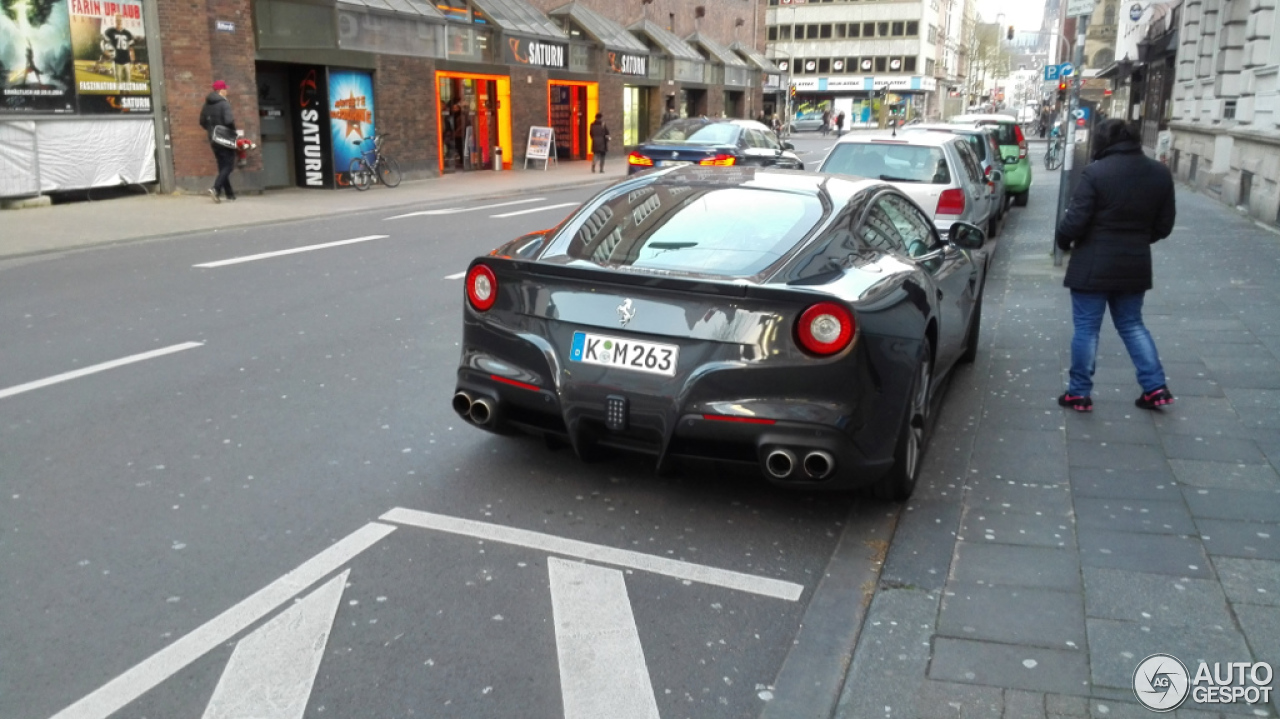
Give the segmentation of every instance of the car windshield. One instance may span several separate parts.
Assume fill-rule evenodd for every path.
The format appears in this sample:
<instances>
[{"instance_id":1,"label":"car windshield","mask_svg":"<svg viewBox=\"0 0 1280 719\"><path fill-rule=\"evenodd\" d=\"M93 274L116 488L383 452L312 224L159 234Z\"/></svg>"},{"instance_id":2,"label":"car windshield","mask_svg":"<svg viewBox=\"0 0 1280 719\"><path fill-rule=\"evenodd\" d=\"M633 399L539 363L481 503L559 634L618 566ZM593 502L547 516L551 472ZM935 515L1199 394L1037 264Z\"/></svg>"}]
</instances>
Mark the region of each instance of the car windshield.
<instances>
[{"instance_id":1,"label":"car windshield","mask_svg":"<svg viewBox=\"0 0 1280 719\"><path fill-rule=\"evenodd\" d=\"M652 138L651 142L665 144L677 143L700 144L736 144L740 128L730 123L709 123L704 120L691 119L672 122L665 126Z\"/></svg>"},{"instance_id":2,"label":"car windshield","mask_svg":"<svg viewBox=\"0 0 1280 719\"><path fill-rule=\"evenodd\" d=\"M821 172L858 176L894 182L903 182L937 184L949 184L951 180L949 169L941 148L937 147L890 143L838 143L820 169Z\"/></svg>"},{"instance_id":3,"label":"car windshield","mask_svg":"<svg viewBox=\"0 0 1280 719\"><path fill-rule=\"evenodd\" d=\"M978 123L990 128L1000 145L1018 145L1013 123L999 122L993 122L990 121Z\"/></svg>"},{"instance_id":4,"label":"car windshield","mask_svg":"<svg viewBox=\"0 0 1280 719\"><path fill-rule=\"evenodd\" d=\"M823 217L823 208L817 197L806 194L737 187L729 188L655 184L644 189L618 194L596 208L579 226L564 253L574 260L609 266L619 266L730 277L748 277L759 274L798 244Z\"/></svg>"}]
</instances>

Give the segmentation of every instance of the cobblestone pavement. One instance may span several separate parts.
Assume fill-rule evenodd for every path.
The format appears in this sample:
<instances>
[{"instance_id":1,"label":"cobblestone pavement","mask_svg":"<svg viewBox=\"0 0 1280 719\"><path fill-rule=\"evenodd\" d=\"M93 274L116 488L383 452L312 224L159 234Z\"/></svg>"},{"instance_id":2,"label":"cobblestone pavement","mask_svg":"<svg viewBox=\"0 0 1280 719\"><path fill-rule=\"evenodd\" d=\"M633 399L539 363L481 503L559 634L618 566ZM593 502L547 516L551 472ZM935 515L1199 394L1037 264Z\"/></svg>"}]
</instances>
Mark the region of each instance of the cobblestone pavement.
<instances>
[{"instance_id":1,"label":"cobblestone pavement","mask_svg":"<svg viewBox=\"0 0 1280 719\"><path fill-rule=\"evenodd\" d=\"M1132 405L1140 390L1122 344L1109 323L1103 326L1092 414L1067 413L1054 402L1066 386L1071 328L1069 294L1049 256L1058 174L1039 172L1028 208L1016 208L997 249L995 269L987 287L980 359L955 378L934 435L921 482L898 527L840 699L837 715L847 719L986 717L1026 719L1152 717L1130 689L1137 664L1151 653L1172 653L1194 673L1199 662L1265 661L1280 667L1280 323L1280 237L1207 197L1179 188L1177 225L1171 237L1154 246L1156 289L1147 295L1145 314L1178 402L1165 411L1147 412ZM1183 704L1172 717L1277 716L1274 698L1270 706Z\"/></svg>"}]
</instances>

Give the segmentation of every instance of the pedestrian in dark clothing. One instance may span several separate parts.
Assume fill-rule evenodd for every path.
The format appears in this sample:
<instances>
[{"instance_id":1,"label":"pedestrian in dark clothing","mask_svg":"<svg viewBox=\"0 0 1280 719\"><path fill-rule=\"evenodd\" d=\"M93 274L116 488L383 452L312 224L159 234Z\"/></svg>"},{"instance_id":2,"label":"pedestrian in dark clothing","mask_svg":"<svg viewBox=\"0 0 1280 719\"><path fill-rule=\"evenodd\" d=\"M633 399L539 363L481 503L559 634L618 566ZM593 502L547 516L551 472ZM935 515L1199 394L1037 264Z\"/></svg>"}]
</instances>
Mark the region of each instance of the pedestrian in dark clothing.
<instances>
[{"instance_id":1,"label":"pedestrian in dark clothing","mask_svg":"<svg viewBox=\"0 0 1280 719\"><path fill-rule=\"evenodd\" d=\"M600 173L604 173L604 164L608 148L610 137L609 131L603 121L603 115L598 113L589 129L593 156L592 165L592 173L596 171L597 161Z\"/></svg>"},{"instance_id":2,"label":"pedestrian in dark clothing","mask_svg":"<svg viewBox=\"0 0 1280 719\"><path fill-rule=\"evenodd\" d=\"M842 136L845 119L845 113L841 111L836 115L835 124L837 137Z\"/></svg>"},{"instance_id":3,"label":"pedestrian in dark clothing","mask_svg":"<svg viewBox=\"0 0 1280 719\"><path fill-rule=\"evenodd\" d=\"M224 126L234 135L236 131L231 107L227 97L229 90L226 82L219 80L212 84L212 91L207 97L199 119L201 127L205 129L218 167L218 172L213 186L208 192L216 204L224 198L229 201L236 201L236 196L228 178L234 169L236 158L236 150L213 143L214 127Z\"/></svg>"},{"instance_id":4,"label":"pedestrian in dark clothing","mask_svg":"<svg viewBox=\"0 0 1280 719\"><path fill-rule=\"evenodd\" d=\"M1154 409L1174 402L1153 339L1143 323L1142 310L1145 292L1153 288L1151 245L1171 234L1176 215L1174 186L1169 168L1145 156L1134 133L1120 119L1099 123L1094 133L1094 161L1084 169L1065 216L1057 227L1056 243L1061 249L1073 251L1063 285L1071 289L1074 327L1068 390L1058 399L1059 405L1080 411L1092 410L1091 393L1099 333L1105 311L1110 308L1113 323L1134 363L1142 394L1134 403L1143 409Z\"/></svg>"},{"instance_id":5,"label":"pedestrian in dark clothing","mask_svg":"<svg viewBox=\"0 0 1280 719\"><path fill-rule=\"evenodd\" d=\"M666 109L660 120L661 125L665 125L676 120L680 119L678 114L676 113L673 103L668 102Z\"/></svg>"},{"instance_id":6,"label":"pedestrian in dark clothing","mask_svg":"<svg viewBox=\"0 0 1280 719\"><path fill-rule=\"evenodd\" d=\"M448 118L449 141L454 153L458 170L465 170L465 149L467 118L462 109L461 103L455 100L450 106Z\"/></svg>"}]
</instances>

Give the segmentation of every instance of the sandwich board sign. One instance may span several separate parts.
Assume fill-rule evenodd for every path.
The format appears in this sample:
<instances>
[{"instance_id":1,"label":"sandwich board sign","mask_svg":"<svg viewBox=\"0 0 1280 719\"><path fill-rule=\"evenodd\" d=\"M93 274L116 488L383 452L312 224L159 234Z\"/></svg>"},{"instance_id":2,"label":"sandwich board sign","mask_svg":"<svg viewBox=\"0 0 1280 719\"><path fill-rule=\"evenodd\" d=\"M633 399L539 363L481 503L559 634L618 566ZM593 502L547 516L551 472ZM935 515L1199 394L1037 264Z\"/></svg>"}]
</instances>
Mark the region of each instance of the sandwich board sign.
<instances>
[{"instance_id":1,"label":"sandwich board sign","mask_svg":"<svg viewBox=\"0 0 1280 719\"><path fill-rule=\"evenodd\" d=\"M556 160L555 153L554 132L553 128L548 127L530 126L526 150L525 163L526 170L530 160L543 160L545 172L550 162Z\"/></svg>"}]
</instances>

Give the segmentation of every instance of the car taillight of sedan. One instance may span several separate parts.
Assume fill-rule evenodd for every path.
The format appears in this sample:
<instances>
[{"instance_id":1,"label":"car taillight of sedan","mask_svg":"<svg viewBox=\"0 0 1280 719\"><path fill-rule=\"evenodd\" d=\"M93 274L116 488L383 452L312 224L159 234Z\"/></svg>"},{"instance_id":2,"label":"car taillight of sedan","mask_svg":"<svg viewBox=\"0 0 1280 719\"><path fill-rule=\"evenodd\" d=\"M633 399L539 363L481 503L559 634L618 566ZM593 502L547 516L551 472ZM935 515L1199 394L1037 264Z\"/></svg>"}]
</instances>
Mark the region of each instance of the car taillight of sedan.
<instances>
[{"instance_id":1,"label":"car taillight of sedan","mask_svg":"<svg viewBox=\"0 0 1280 719\"><path fill-rule=\"evenodd\" d=\"M827 356L835 354L845 349L852 339L856 326L852 314L842 306L831 302L821 302L807 308L800 316L796 325L796 335L799 346L809 353L820 356Z\"/></svg>"},{"instance_id":2,"label":"car taillight of sedan","mask_svg":"<svg viewBox=\"0 0 1280 719\"><path fill-rule=\"evenodd\" d=\"M498 287L495 275L490 268L482 264L477 264L469 272L466 279L466 291L467 299L474 309L483 312L489 310L496 301Z\"/></svg>"},{"instance_id":3,"label":"car taillight of sedan","mask_svg":"<svg viewBox=\"0 0 1280 719\"><path fill-rule=\"evenodd\" d=\"M963 189L956 188L952 188L943 191L939 197L935 213L935 215L963 215L966 206L965 195Z\"/></svg>"},{"instance_id":4,"label":"car taillight of sedan","mask_svg":"<svg viewBox=\"0 0 1280 719\"><path fill-rule=\"evenodd\" d=\"M704 166L732 166L736 164L736 156L725 154L718 154L714 156L699 161L699 165Z\"/></svg>"},{"instance_id":5,"label":"car taillight of sedan","mask_svg":"<svg viewBox=\"0 0 1280 719\"><path fill-rule=\"evenodd\" d=\"M651 167L655 164L652 159L637 152L631 152L627 158L628 165L633 166Z\"/></svg>"}]
</instances>

